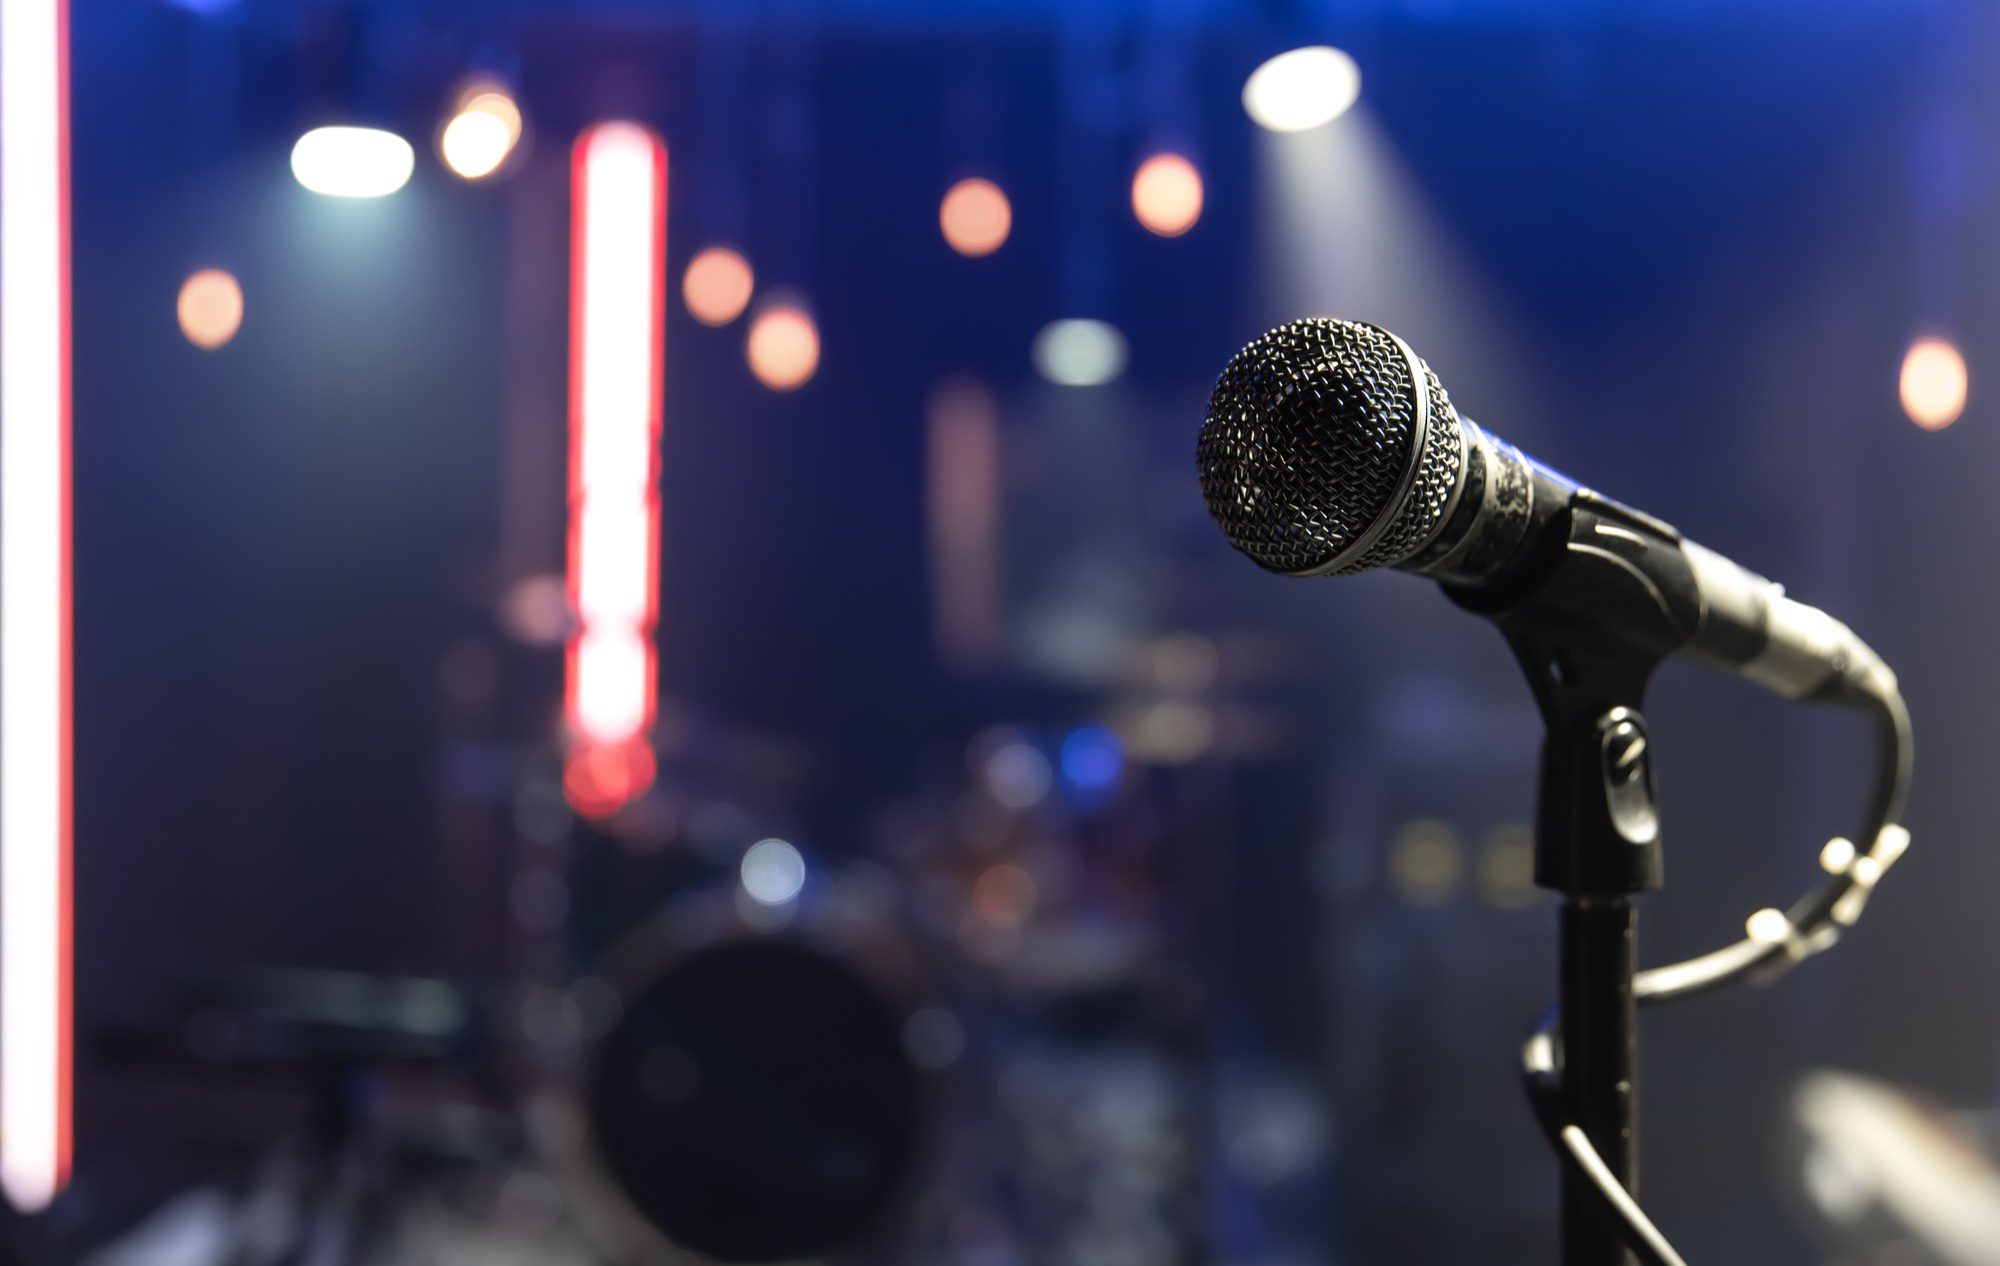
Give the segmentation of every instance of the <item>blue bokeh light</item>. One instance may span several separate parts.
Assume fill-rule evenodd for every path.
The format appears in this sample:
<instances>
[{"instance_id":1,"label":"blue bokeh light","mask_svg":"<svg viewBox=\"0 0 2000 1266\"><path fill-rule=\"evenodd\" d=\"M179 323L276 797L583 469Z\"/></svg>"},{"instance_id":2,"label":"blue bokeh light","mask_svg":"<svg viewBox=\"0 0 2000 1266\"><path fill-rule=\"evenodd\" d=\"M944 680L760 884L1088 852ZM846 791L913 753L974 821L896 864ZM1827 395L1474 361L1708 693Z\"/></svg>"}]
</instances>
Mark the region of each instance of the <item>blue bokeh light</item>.
<instances>
[{"instance_id":1,"label":"blue bokeh light","mask_svg":"<svg viewBox=\"0 0 2000 1266\"><path fill-rule=\"evenodd\" d=\"M1124 767L1124 752L1119 739L1109 728L1098 724L1087 724L1072 730L1063 740L1060 751L1060 765L1063 776L1073 787L1083 791L1102 791L1116 783Z\"/></svg>"}]
</instances>

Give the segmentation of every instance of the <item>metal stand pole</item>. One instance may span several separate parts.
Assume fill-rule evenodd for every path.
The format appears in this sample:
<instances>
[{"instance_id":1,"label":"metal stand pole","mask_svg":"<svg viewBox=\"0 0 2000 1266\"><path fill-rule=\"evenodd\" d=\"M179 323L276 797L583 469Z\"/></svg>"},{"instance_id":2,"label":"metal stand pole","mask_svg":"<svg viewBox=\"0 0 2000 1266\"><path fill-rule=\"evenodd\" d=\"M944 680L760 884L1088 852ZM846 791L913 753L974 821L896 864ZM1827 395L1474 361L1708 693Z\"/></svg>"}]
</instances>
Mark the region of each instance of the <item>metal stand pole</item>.
<instances>
[{"instance_id":1,"label":"metal stand pole","mask_svg":"<svg viewBox=\"0 0 2000 1266\"><path fill-rule=\"evenodd\" d=\"M1582 1128L1623 1186L1635 1192L1637 1173L1635 1099L1636 1055L1636 1011L1632 985L1635 968L1635 919L1629 898L1621 896L1597 898L1572 896L1562 908L1560 919L1560 991L1563 1020L1563 1089L1565 1117ZM1618 1226L1587 1177L1567 1165L1562 1174L1561 1229L1563 1266L1629 1266L1633 1259L1624 1246Z\"/></svg>"}]
</instances>

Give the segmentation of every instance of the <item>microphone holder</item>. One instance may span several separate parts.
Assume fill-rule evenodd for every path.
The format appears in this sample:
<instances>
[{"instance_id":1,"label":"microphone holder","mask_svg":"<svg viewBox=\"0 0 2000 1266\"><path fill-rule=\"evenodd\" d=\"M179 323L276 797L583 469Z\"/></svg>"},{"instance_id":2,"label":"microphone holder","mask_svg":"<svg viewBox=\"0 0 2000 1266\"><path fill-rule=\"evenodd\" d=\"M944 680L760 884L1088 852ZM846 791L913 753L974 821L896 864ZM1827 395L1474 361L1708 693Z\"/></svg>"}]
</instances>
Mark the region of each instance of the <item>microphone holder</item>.
<instances>
[{"instance_id":1,"label":"microphone holder","mask_svg":"<svg viewBox=\"0 0 2000 1266\"><path fill-rule=\"evenodd\" d=\"M1454 601L1487 616L1500 628L1526 673L1544 722L1536 811L1536 883L1563 896L1559 925L1560 1079L1564 1119L1582 1129L1620 1185L1634 1192L1637 1178L1635 928L1632 896L1662 886L1661 840L1649 736L1641 708L1647 683L1660 662L1691 635L1700 616L1699 593L1673 528L1594 494L1578 492L1540 535L1545 544L1522 582L1501 593L1446 587ZM1621 1224L1586 1174L1565 1163L1561 1181L1561 1266L1631 1266Z\"/></svg>"}]
</instances>

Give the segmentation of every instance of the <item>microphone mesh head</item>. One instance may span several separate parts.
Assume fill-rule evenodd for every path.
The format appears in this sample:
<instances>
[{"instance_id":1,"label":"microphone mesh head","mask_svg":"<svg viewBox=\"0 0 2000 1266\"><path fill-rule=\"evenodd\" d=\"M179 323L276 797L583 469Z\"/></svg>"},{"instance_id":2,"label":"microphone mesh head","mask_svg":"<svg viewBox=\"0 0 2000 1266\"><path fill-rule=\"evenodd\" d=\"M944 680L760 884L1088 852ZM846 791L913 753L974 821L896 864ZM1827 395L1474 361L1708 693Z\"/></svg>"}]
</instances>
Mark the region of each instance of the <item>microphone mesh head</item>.
<instances>
[{"instance_id":1,"label":"microphone mesh head","mask_svg":"<svg viewBox=\"0 0 2000 1266\"><path fill-rule=\"evenodd\" d=\"M1233 545L1266 569L1294 575L1345 574L1400 562L1420 549L1441 525L1457 488L1464 460L1459 420L1435 374L1418 360L1428 397L1429 426L1419 445L1416 383L1401 343L1376 326L1325 318L1309 318L1289 323L1258 338L1233 357L1216 384L1197 444L1197 466L1208 509ZM1349 554L1373 529L1377 534L1357 553Z\"/></svg>"}]
</instances>

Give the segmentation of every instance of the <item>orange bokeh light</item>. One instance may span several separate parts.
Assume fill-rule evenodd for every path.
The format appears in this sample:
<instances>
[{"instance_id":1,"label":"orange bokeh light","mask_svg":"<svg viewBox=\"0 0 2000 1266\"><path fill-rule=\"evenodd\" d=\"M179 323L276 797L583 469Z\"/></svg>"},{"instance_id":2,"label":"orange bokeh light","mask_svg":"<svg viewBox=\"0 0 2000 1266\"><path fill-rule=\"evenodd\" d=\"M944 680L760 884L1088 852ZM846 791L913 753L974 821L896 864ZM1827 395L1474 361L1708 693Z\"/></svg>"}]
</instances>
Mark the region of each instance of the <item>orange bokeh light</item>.
<instances>
[{"instance_id":1,"label":"orange bokeh light","mask_svg":"<svg viewBox=\"0 0 2000 1266\"><path fill-rule=\"evenodd\" d=\"M520 107L506 87L495 80L482 78L472 81L461 90L455 112L438 134L438 151L448 168L465 180L480 180L492 175L506 166L523 134L524 126Z\"/></svg>"},{"instance_id":2,"label":"orange bokeh light","mask_svg":"<svg viewBox=\"0 0 2000 1266\"><path fill-rule=\"evenodd\" d=\"M790 304L779 304L766 309L752 322L746 344L746 356L751 369L760 382L774 390L789 391L800 387L813 376L819 363L820 345L818 330L811 316L801 308Z\"/></svg>"},{"instance_id":3,"label":"orange bokeh light","mask_svg":"<svg viewBox=\"0 0 2000 1266\"><path fill-rule=\"evenodd\" d=\"M1968 373L1963 355L1953 343L1943 338L1929 337L1917 340L1909 349L1902 366L1899 382L1899 392L1905 412L1916 425L1926 430L1939 430L1954 423L1963 412L1968 394Z\"/></svg>"},{"instance_id":4,"label":"orange bokeh light","mask_svg":"<svg viewBox=\"0 0 2000 1266\"><path fill-rule=\"evenodd\" d=\"M1011 206L1005 193L993 181L975 177L959 181L947 191L940 205L939 218L942 233L953 250L967 257L983 257L996 251L1007 241L1011 228Z\"/></svg>"},{"instance_id":5,"label":"orange bokeh light","mask_svg":"<svg viewBox=\"0 0 2000 1266\"><path fill-rule=\"evenodd\" d=\"M177 302L177 316L181 330L190 343L205 350L213 350L227 344L238 333L244 314L244 299L236 278L226 270L210 268L198 271L188 277L180 290Z\"/></svg>"},{"instance_id":6,"label":"orange bokeh light","mask_svg":"<svg viewBox=\"0 0 2000 1266\"><path fill-rule=\"evenodd\" d=\"M752 268L740 253L726 247L709 247L696 255L689 263L683 275L683 300L691 315L707 326L721 326L735 320L746 308L754 292L754 276Z\"/></svg>"},{"instance_id":7,"label":"orange bokeh light","mask_svg":"<svg viewBox=\"0 0 2000 1266\"><path fill-rule=\"evenodd\" d=\"M1135 216L1146 229L1160 236L1177 237L1189 231L1199 219L1203 207L1204 188L1201 176L1189 159L1177 154L1161 153L1149 158L1139 166L1133 178L1131 197Z\"/></svg>"}]
</instances>

